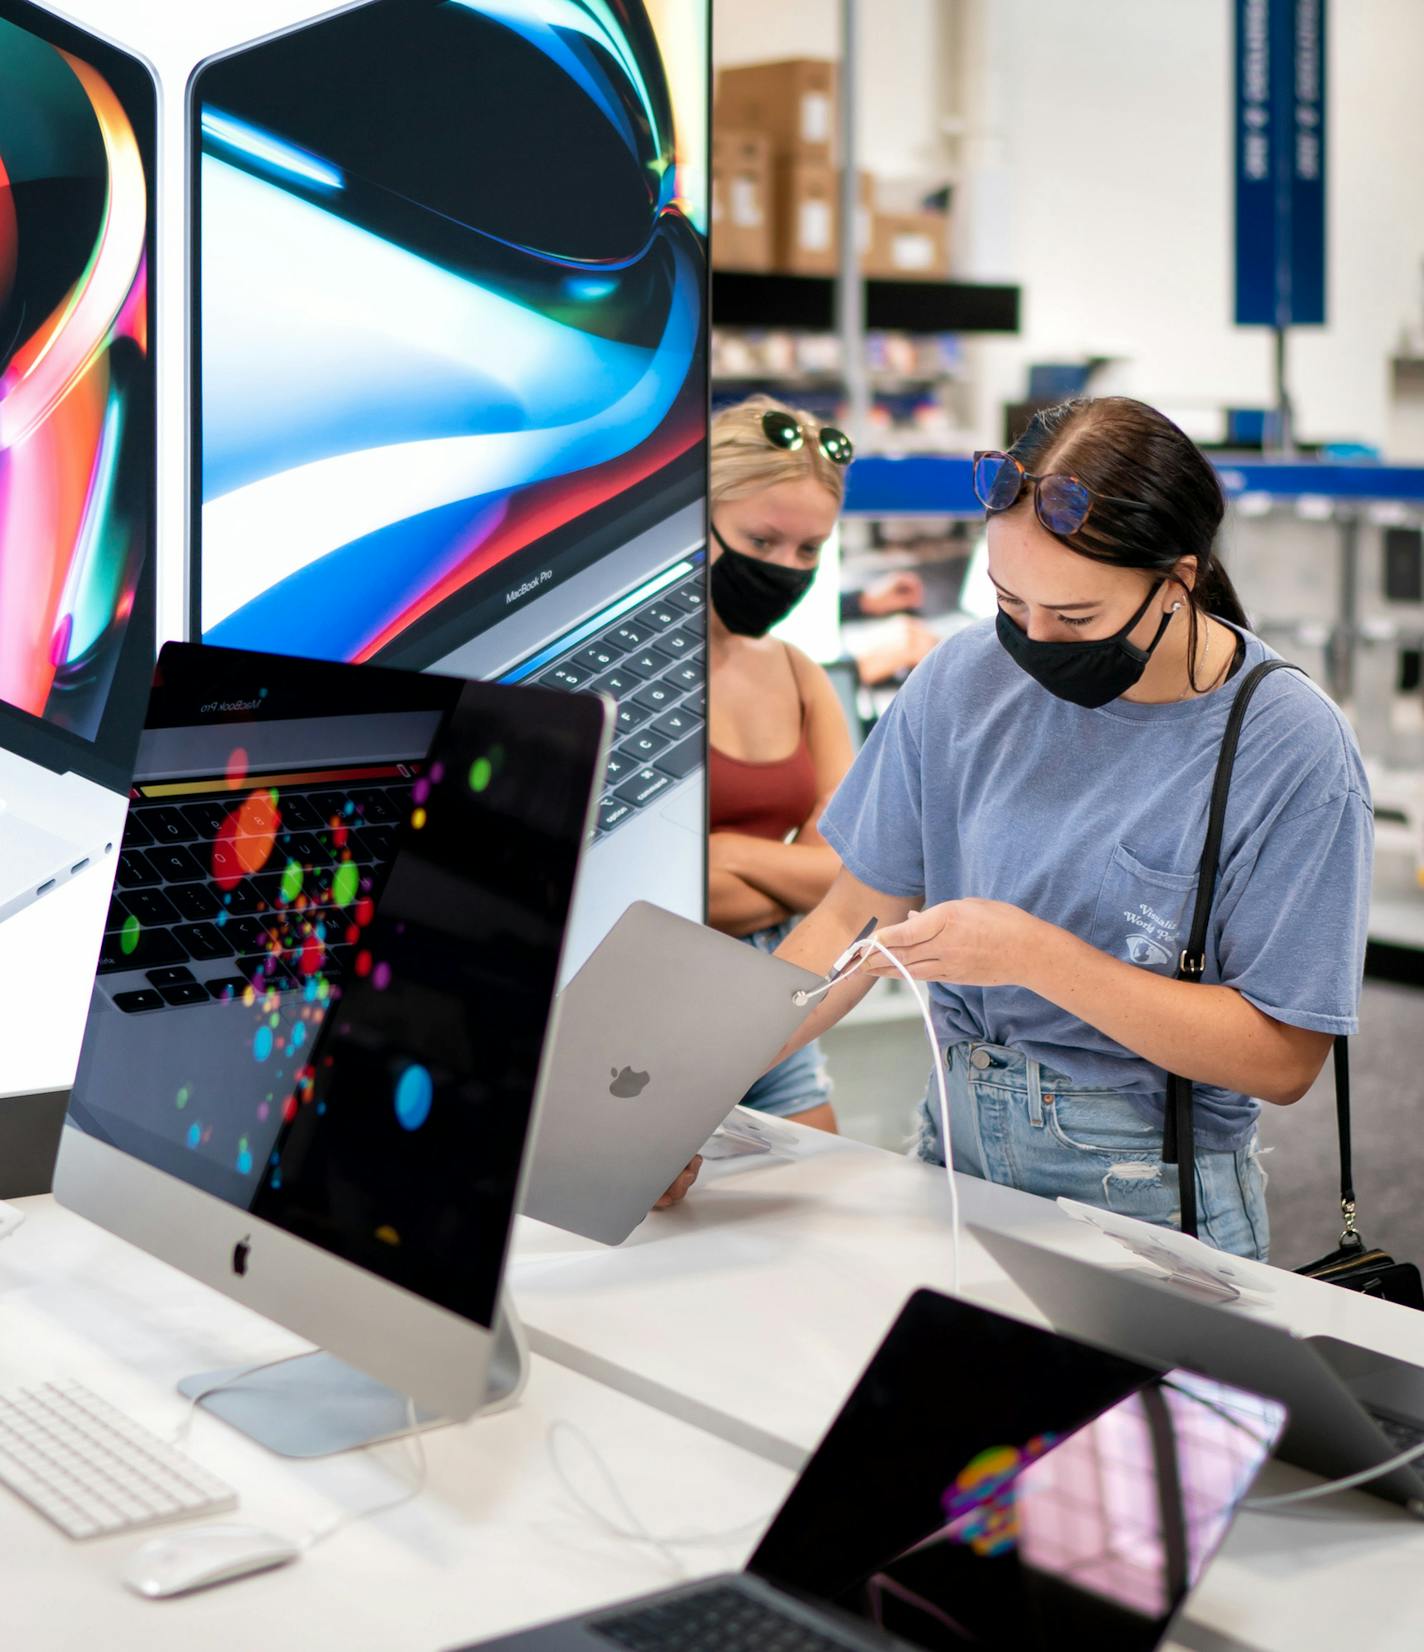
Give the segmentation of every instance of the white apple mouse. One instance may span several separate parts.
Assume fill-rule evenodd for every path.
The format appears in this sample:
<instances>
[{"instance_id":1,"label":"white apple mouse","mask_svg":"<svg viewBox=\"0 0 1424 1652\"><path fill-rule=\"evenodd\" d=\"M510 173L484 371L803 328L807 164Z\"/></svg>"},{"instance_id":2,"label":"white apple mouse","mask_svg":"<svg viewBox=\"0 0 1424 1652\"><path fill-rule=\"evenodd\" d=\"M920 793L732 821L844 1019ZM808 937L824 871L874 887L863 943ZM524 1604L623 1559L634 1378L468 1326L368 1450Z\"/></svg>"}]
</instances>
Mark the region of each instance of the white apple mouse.
<instances>
[{"instance_id":1,"label":"white apple mouse","mask_svg":"<svg viewBox=\"0 0 1424 1652\"><path fill-rule=\"evenodd\" d=\"M237 1524L208 1524L153 1537L136 1550L125 1566L122 1579L132 1591L150 1599L164 1598L208 1587L289 1563L297 1558L301 1550L288 1539L260 1528Z\"/></svg>"}]
</instances>

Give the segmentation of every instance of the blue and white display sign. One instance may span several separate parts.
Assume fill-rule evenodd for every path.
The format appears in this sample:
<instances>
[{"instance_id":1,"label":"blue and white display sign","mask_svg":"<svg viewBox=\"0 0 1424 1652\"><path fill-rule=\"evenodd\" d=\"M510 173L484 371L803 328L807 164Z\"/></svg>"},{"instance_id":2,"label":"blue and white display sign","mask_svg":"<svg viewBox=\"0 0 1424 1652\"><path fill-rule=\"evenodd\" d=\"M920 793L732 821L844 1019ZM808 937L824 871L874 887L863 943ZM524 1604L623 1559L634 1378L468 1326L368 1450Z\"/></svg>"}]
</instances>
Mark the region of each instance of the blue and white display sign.
<instances>
[{"instance_id":1,"label":"blue and white display sign","mask_svg":"<svg viewBox=\"0 0 1424 1652\"><path fill-rule=\"evenodd\" d=\"M1325 0L1235 0L1235 320L1238 325L1290 326L1325 322L1326 120Z\"/></svg>"}]
</instances>

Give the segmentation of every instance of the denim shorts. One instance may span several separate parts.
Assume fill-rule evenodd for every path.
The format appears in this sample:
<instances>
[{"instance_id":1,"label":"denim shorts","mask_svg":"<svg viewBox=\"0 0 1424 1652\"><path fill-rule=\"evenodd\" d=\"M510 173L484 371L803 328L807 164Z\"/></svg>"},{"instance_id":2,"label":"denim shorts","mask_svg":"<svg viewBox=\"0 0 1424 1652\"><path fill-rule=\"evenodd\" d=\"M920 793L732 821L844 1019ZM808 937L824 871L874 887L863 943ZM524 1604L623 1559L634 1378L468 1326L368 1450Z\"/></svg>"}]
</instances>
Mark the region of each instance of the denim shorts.
<instances>
[{"instance_id":1,"label":"denim shorts","mask_svg":"<svg viewBox=\"0 0 1424 1652\"><path fill-rule=\"evenodd\" d=\"M1046 1197L1064 1196L1168 1227L1180 1226L1178 1167L1161 1161L1162 1127L1143 1116L1121 1090L1075 1084L1015 1049L967 1040L946 1049L946 1077L955 1170ZM1269 1241L1264 1174L1254 1132L1250 1141L1237 1151L1196 1152L1198 1231L1201 1239L1226 1252L1266 1260ZM937 1089L933 1081L918 1111L919 1132L915 1150L926 1161L944 1164Z\"/></svg>"},{"instance_id":2,"label":"denim shorts","mask_svg":"<svg viewBox=\"0 0 1424 1652\"><path fill-rule=\"evenodd\" d=\"M753 1084L741 1101L742 1106L782 1116L791 1116L825 1104L831 1099L832 1085L819 1043L815 1040L771 1069ZM790 932L794 925L789 921L743 937L747 943L768 954L773 953Z\"/></svg>"}]
</instances>

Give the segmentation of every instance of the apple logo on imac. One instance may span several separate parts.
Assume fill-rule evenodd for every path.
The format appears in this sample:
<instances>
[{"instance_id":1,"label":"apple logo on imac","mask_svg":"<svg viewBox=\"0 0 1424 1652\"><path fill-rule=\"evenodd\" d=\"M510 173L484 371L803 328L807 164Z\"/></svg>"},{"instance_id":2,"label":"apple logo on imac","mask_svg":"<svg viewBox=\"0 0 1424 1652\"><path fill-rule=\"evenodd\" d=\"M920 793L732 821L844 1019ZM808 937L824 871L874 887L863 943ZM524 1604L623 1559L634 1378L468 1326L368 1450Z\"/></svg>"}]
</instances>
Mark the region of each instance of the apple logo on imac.
<instances>
[{"instance_id":1,"label":"apple logo on imac","mask_svg":"<svg viewBox=\"0 0 1424 1652\"><path fill-rule=\"evenodd\" d=\"M611 1069L612 1081L609 1087L609 1094L621 1099L633 1099L640 1095L650 1081L650 1074L646 1072L639 1072L626 1065L621 1069Z\"/></svg>"}]
</instances>

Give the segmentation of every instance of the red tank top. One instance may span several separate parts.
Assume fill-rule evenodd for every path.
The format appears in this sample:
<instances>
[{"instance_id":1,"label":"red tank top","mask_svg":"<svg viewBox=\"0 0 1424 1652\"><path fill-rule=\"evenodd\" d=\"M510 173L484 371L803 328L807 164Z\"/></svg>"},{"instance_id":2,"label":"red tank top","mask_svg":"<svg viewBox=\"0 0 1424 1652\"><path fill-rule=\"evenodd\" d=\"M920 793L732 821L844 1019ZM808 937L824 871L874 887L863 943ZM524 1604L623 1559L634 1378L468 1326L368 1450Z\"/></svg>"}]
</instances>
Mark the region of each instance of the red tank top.
<instances>
[{"instance_id":1,"label":"red tank top","mask_svg":"<svg viewBox=\"0 0 1424 1652\"><path fill-rule=\"evenodd\" d=\"M751 762L731 757L709 743L709 818L711 831L732 831L780 842L806 822L815 806L819 796L816 775L807 735L804 701L798 743L789 757L771 762Z\"/></svg>"}]
</instances>

